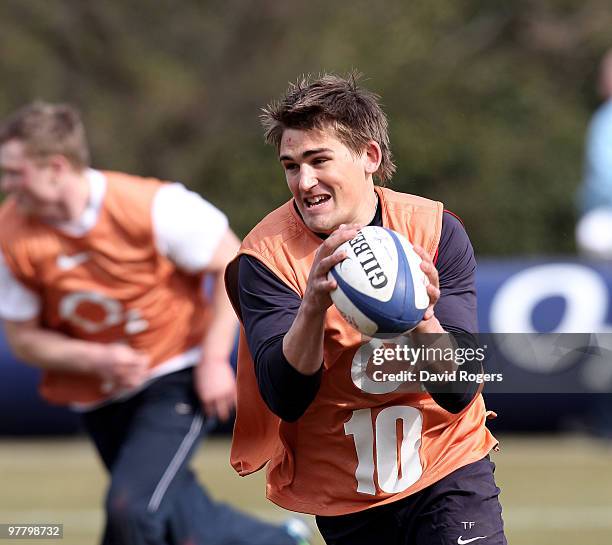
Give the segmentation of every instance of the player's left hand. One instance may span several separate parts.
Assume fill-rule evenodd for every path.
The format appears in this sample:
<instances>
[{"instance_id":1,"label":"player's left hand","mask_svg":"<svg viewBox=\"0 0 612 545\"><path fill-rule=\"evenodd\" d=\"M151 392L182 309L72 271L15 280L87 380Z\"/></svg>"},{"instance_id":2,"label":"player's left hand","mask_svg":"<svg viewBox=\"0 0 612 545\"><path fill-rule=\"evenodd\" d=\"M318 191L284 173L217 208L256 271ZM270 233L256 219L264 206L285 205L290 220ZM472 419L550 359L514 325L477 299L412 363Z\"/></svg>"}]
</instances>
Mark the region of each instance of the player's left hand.
<instances>
[{"instance_id":1,"label":"player's left hand","mask_svg":"<svg viewBox=\"0 0 612 545\"><path fill-rule=\"evenodd\" d=\"M195 367L195 387L208 418L217 418L221 421L228 420L236 403L236 385L235 376L229 360L221 358L217 359L204 359Z\"/></svg>"},{"instance_id":2,"label":"player's left hand","mask_svg":"<svg viewBox=\"0 0 612 545\"><path fill-rule=\"evenodd\" d=\"M440 333L444 331L435 317L434 308L440 298L439 275L431 257L422 247L416 245L412 247L422 261L420 266L428 281L427 291L430 303L424 314L423 319L415 329L415 333Z\"/></svg>"}]
</instances>

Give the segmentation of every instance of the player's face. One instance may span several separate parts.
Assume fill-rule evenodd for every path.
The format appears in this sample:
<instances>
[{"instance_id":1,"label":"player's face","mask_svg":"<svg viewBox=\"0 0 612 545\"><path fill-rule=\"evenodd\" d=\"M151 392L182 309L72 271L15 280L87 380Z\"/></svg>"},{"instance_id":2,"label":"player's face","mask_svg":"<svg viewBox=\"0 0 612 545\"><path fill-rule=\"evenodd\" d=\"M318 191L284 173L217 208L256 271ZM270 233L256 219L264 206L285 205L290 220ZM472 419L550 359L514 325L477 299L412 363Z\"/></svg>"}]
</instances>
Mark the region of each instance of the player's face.
<instances>
[{"instance_id":1,"label":"player's face","mask_svg":"<svg viewBox=\"0 0 612 545\"><path fill-rule=\"evenodd\" d=\"M323 233L331 233L341 224L357 223L366 226L374 216L376 204L372 175L377 169L380 163L380 148L376 142L371 142L362 153L356 154L343 144L336 136L332 127L324 130L308 130L286 129L282 135L279 157L284 169L288 185L306 226L314 232Z\"/></svg>"},{"instance_id":2,"label":"player's face","mask_svg":"<svg viewBox=\"0 0 612 545\"><path fill-rule=\"evenodd\" d=\"M62 219L65 214L65 207L63 201L63 191L55 169L49 162L35 159L28 156L23 143L18 140L11 140L0 146L0 190L5 193L14 195L20 208L24 211L46 220L55 220Z\"/></svg>"}]
</instances>

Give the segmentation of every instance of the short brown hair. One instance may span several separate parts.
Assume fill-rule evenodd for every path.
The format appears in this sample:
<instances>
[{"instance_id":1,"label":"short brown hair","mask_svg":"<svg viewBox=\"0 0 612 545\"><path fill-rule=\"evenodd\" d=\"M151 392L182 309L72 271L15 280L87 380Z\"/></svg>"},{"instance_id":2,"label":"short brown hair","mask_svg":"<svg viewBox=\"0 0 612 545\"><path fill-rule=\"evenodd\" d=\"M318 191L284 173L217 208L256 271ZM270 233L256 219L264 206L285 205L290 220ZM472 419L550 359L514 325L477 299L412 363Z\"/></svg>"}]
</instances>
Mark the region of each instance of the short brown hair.
<instances>
[{"instance_id":1,"label":"short brown hair","mask_svg":"<svg viewBox=\"0 0 612 545\"><path fill-rule=\"evenodd\" d=\"M14 139L23 142L28 157L43 159L55 154L63 155L75 169L80 170L89 166L89 151L84 127L77 109L67 104L53 104L40 101L36 101L25 106L15 112L0 125L0 145Z\"/></svg>"},{"instance_id":2,"label":"short brown hair","mask_svg":"<svg viewBox=\"0 0 612 545\"><path fill-rule=\"evenodd\" d=\"M390 149L388 131L388 121L379 103L379 96L356 85L361 76L354 71L345 78L332 74L325 74L315 79L311 76L306 76L291 84L282 98L263 109L261 121L265 131L266 142L275 146L279 150L284 130L288 128L304 130L319 129L332 126L340 140L354 153L361 153L370 140L374 140L380 145L382 153L382 161L375 175L383 185L390 180L396 169Z\"/></svg>"}]
</instances>

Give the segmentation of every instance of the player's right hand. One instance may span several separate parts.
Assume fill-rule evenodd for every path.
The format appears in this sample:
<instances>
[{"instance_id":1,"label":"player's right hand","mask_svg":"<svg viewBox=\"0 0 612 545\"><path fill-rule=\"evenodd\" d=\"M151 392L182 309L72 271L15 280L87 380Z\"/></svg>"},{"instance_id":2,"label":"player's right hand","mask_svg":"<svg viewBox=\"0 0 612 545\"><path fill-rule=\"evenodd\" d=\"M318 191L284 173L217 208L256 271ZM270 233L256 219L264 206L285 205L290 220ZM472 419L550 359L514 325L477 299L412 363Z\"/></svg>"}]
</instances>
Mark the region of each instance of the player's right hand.
<instances>
[{"instance_id":1,"label":"player's right hand","mask_svg":"<svg viewBox=\"0 0 612 545\"><path fill-rule=\"evenodd\" d=\"M95 371L103 381L103 386L105 393L109 393L113 391L135 388L141 385L147 377L150 360L149 356L141 352L135 350L126 344L118 343L112 343L103 346L99 362L96 367Z\"/></svg>"},{"instance_id":2,"label":"player's right hand","mask_svg":"<svg viewBox=\"0 0 612 545\"><path fill-rule=\"evenodd\" d=\"M340 245L356 236L361 226L357 224L351 224L347 225L341 224L321 245L315 255L308 279L306 288L303 299L303 304L316 311L324 312L331 306L332 302L330 294L337 286L337 282L332 278L328 278L328 274L332 268L346 258L346 253L336 251Z\"/></svg>"}]
</instances>

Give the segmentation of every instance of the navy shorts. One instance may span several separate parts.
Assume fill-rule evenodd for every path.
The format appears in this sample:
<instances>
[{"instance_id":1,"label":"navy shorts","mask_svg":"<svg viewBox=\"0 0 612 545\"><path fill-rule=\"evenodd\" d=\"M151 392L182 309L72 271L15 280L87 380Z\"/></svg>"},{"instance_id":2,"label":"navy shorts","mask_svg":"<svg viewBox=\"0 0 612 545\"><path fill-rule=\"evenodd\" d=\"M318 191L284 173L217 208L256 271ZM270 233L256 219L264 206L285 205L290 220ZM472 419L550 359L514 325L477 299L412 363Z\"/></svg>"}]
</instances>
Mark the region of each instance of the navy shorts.
<instances>
[{"instance_id":1,"label":"navy shorts","mask_svg":"<svg viewBox=\"0 0 612 545\"><path fill-rule=\"evenodd\" d=\"M316 521L325 542L331 545L507 545L503 529L502 512L498 497L500 491L494 480L494 465L488 457L460 468L439 481L419 492L390 504L340 516L317 516Z\"/></svg>"}]
</instances>

